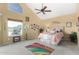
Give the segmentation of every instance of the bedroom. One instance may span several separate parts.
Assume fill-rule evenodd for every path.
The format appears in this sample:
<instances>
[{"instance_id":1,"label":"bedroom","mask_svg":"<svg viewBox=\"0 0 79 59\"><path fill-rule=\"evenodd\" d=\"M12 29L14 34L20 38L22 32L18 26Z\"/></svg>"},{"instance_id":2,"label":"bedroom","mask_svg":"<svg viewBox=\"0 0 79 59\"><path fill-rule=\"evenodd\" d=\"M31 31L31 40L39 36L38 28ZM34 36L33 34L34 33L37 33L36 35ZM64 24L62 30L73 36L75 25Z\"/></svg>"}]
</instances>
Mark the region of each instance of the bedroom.
<instances>
[{"instance_id":1,"label":"bedroom","mask_svg":"<svg viewBox=\"0 0 79 59\"><path fill-rule=\"evenodd\" d=\"M58 3L54 4L50 3L45 3L41 4L41 3L36 4L30 3L12 3L14 4L10 3L0 3L0 42L1 48L0 46L0 51L4 51L4 52L1 52L0 54L21 54L21 53L26 54L31 54L29 53L24 53L24 51L27 51L24 48L24 46L31 44L34 42L38 42L38 40L36 40L38 37L40 27L41 28L46 29L51 29L49 30L53 29L51 28L59 30L62 29L63 31L64 36L64 40L63 40L61 45L61 43L58 45L53 47L56 48L54 53L57 54L79 54L78 51L74 52L76 51L72 52L73 50L71 48L77 47L74 50L78 50L79 43L75 44L73 42L73 44L69 42L70 41L70 37L69 37L72 32L76 32L77 34L77 38L79 34L78 33L78 16L79 16L78 12L79 12L78 10L79 4L73 3L67 3L63 4L65 3L61 4L63 3L56 4ZM47 9L51 10L51 12L46 12L46 14L41 13L37 14L37 12L39 11L35 10L35 8L40 9L42 8L42 4L44 7L47 6ZM65 52L60 50L61 48L61 47L64 49L62 50L66 50L67 48L68 52L68 53ZM66 41L68 42L65 42L66 46L64 44L64 48L63 45L63 41ZM45 41L45 45L52 46L50 43L48 45ZM19 51L21 50L18 48L21 48L21 49L23 48L24 50ZM58 48L60 49L56 51L57 48ZM14 49L15 49L13 53L12 50ZM5 49L7 50L7 53L5 51ZM57 45L59 43L58 41ZM23 47L20 47L22 46L23 44ZM13 49L10 48L14 47L13 48ZM19 41L21 42L16 42ZM19 47L17 48L15 47ZM8 49L9 47L9 51ZM60 40L61 42L61 39ZM78 43L78 40L77 41ZM21 43L21 46L20 45ZM16 52L17 51L19 52ZM59 52L60 51L62 52Z\"/></svg>"}]
</instances>

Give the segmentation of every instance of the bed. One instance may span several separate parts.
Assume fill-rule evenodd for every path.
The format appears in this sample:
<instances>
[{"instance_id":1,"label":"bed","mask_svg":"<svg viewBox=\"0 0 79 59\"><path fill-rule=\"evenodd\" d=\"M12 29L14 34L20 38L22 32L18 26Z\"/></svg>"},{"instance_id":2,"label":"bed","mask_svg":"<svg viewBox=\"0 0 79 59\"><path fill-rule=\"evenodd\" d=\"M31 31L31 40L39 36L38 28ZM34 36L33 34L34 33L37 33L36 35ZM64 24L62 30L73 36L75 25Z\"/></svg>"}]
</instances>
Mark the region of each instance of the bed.
<instances>
[{"instance_id":1,"label":"bed","mask_svg":"<svg viewBox=\"0 0 79 59\"><path fill-rule=\"evenodd\" d=\"M40 41L45 42L45 43L53 44L53 45L57 45L62 40L63 36L64 36L63 31L61 29L55 28L50 30L48 34L43 34L40 36L41 38ZM44 39L44 38L47 38L47 39ZM48 37L48 38L47 37Z\"/></svg>"}]
</instances>

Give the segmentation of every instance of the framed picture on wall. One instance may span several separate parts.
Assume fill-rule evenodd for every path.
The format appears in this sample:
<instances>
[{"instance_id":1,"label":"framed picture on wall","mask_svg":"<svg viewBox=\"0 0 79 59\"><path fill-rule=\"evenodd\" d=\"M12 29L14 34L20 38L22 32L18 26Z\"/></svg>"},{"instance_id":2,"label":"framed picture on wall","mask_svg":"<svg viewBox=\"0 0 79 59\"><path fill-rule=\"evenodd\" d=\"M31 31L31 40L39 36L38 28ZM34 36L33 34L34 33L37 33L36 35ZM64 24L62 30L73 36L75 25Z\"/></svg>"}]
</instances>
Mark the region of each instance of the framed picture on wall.
<instances>
[{"instance_id":1,"label":"framed picture on wall","mask_svg":"<svg viewBox=\"0 0 79 59\"><path fill-rule=\"evenodd\" d=\"M78 19L76 23L76 25L78 29L79 32L79 16Z\"/></svg>"},{"instance_id":2,"label":"framed picture on wall","mask_svg":"<svg viewBox=\"0 0 79 59\"><path fill-rule=\"evenodd\" d=\"M72 22L66 22L66 27L72 27Z\"/></svg>"},{"instance_id":3,"label":"framed picture on wall","mask_svg":"<svg viewBox=\"0 0 79 59\"><path fill-rule=\"evenodd\" d=\"M26 17L25 20L27 22L29 22L29 17Z\"/></svg>"},{"instance_id":4,"label":"framed picture on wall","mask_svg":"<svg viewBox=\"0 0 79 59\"><path fill-rule=\"evenodd\" d=\"M76 26L79 27L79 16L78 19L76 23Z\"/></svg>"}]
</instances>

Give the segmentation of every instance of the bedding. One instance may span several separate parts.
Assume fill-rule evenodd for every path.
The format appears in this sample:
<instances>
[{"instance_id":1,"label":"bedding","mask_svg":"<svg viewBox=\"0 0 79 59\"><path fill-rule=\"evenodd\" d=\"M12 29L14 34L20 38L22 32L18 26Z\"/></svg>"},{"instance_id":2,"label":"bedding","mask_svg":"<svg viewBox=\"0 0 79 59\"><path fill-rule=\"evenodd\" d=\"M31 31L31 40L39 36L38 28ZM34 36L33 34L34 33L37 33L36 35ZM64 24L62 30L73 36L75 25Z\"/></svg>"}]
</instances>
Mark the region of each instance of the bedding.
<instances>
[{"instance_id":1,"label":"bedding","mask_svg":"<svg viewBox=\"0 0 79 59\"><path fill-rule=\"evenodd\" d=\"M52 44L56 44L56 45L61 41L63 36L64 36L63 33L64 32L59 32L54 34L53 34L51 38L52 38L51 41Z\"/></svg>"},{"instance_id":2,"label":"bedding","mask_svg":"<svg viewBox=\"0 0 79 59\"><path fill-rule=\"evenodd\" d=\"M38 37L39 40L43 42L50 43L50 38L51 38L50 34L46 33L41 33Z\"/></svg>"},{"instance_id":3,"label":"bedding","mask_svg":"<svg viewBox=\"0 0 79 59\"><path fill-rule=\"evenodd\" d=\"M63 36L64 36L62 29L56 28L52 29L48 32L46 33L41 33L38 38L40 39L40 41L50 44L56 45L61 41Z\"/></svg>"}]
</instances>

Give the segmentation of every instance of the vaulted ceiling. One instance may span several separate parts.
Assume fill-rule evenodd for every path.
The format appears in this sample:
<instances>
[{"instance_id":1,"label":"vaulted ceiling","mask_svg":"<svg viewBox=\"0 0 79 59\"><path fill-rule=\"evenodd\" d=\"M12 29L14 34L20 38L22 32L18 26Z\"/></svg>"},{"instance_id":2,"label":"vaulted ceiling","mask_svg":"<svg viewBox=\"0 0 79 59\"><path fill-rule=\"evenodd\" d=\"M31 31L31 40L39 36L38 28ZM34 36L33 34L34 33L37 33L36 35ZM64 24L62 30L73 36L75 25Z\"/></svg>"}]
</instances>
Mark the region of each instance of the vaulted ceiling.
<instances>
[{"instance_id":1,"label":"vaulted ceiling","mask_svg":"<svg viewBox=\"0 0 79 59\"><path fill-rule=\"evenodd\" d=\"M76 12L76 4L74 3L43 3L44 6L47 6L47 10L48 9L52 10L52 12L47 12L45 15L41 13L37 14L36 14L38 11L34 9L38 8L36 9L41 9L42 7L42 3L26 3L26 4L36 15L42 19L46 19L60 16L71 14Z\"/></svg>"}]
</instances>

